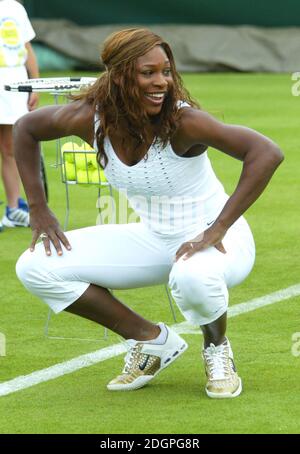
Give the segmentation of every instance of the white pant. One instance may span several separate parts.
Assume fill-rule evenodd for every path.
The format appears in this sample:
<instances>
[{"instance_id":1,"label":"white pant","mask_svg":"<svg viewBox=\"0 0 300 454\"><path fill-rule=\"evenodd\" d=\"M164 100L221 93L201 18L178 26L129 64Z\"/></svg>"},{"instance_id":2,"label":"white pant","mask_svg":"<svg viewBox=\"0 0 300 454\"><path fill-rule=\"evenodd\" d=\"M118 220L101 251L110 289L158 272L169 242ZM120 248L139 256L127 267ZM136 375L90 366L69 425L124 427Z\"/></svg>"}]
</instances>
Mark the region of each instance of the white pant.
<instances>
[{"instance_id":1,"label":"white pant","mask_svg":"<svg viewBox=\"0 0 300 454\"><path fill-rule=\"evenodd\" d=\"M43 245L38 243L34 252L25 251L18 261L16 268L18 276L28 290L42 299L57 313L63 310L77 300L85 291L91 283L110 289L128 289L169 283L174 298L185 318L193 323L203 325L218 319L228 308L228 288L241 282L250 272L254 263L255 247L251 232L244 218L240 218L228 231L222 242L227 252L223 254L213 247L194 254L190 259L174 262L175 253L182 243L191 239L201 232L195 231L179 235L159 235L150 231L141 223L117 225L100 225L72 231L66 233L72 247L71 252L64 249L63 256L58 256L52 246L52 256L46 256Z\"/></svg>"}]
</instances>

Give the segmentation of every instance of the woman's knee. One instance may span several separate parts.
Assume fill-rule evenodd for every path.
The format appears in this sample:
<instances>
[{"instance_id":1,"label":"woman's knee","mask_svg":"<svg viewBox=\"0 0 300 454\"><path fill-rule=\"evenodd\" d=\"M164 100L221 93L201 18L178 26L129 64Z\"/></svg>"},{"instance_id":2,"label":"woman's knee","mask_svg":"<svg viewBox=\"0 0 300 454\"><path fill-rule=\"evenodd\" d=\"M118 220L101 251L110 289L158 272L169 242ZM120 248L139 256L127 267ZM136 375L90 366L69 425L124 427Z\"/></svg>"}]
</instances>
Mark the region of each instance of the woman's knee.
<instances>
[{"instance_id":1,"label":"woman's knee","mask_svg":"<svg viewBox=\"0 0 300 454\"><path fill-rule=\"evenodd\" d=\"M49 257L43 256L42 244L37 244L34 252L32 252L28 249L21 255L16 264L16 272L17 276L24 286L30 291L35 294L39 294L40 290L44 288L49 286L50 282L54 280L49 265Z\"/></svg>"},{"instance_id":2,"label":"woman's knee","mask_svg":"<svg viewBox=\"0 0 300 454\"><path fill-rule=\"evenodd\" d=\"M215 316L226 312L228 301L228 290L222 273L210 266L207 266L203 263L196 266L188 261L179 260L172 268L170 275L169 283L173 297L186 318L201 324L209 323Z\"/></svg>"},{"instance_id":3,"label":"woman's knee","mask_svg":"<svg viewBox=\"0 0 300 454\"><path fill-rule=\"evenodd\" d=\"M38 272L36 264L34 259L33 254L28 251L25 251L19 258L16 264L16 272L17 276L22 283L26 287L34 281L41 277L41 276Z\"/></svg>"},{"instance_id":4,"label":"woman's knee","mask_svg":"<svg viewBox=\"0 0 300 454\"><path fill-rule=\"evenodd\" d=\"M172 290L178 288L192 300L204 300L211 296L211 293L215 287L219 287L223 284L224 280L223 276L219 272L204 264L195 266L187 261L181 260L174 265L170 274L169 284Z\"/></svg>"}]
</instances>

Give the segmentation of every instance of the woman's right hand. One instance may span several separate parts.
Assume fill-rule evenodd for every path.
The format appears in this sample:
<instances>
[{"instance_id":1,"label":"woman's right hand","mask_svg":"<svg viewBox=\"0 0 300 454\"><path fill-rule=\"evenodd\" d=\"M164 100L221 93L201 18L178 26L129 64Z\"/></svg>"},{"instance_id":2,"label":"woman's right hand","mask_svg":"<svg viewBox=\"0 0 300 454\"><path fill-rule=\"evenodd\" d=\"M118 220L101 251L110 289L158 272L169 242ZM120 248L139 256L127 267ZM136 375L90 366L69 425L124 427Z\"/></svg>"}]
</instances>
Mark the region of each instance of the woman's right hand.
<instances>
[{"instance_id":1,"label":"woman's right hand","mask_svg":"<svg viewBox=\"0 0 300 454\"><path fill-rule=\"evenodd\" d=\"M30 251L34 251L36 243L38 239L42 239L45 249L46 255L51 256L50 242L54 245L58 255L63 255L62 247L62 243L67 250L71 250L71 246L62 230L61 229L58 220L47 206L42 208L30 208L30 224L32 231L32 241L30 247Z\"/></svg>"},{"instance_id":2,"label":"woman's right hand","mask_svg":"<svg viewBox=\"0 0 300 454\"><path fill-rule=\"evenodd\" d=\"M42 239L47 255L51 255L51 246L53 245L58 255L63 255L62 245L69 251L71 247L56 218L47 205L44 188L40 176L40 142L75 135L92 144L94 133L94 109L91 104L82 99L64 105L46 106L28 113L16 121L13 129L15 157L30 209L30 222L33 234L30 250L34 250L38 239Z\"/></svg>"}]
</instances>

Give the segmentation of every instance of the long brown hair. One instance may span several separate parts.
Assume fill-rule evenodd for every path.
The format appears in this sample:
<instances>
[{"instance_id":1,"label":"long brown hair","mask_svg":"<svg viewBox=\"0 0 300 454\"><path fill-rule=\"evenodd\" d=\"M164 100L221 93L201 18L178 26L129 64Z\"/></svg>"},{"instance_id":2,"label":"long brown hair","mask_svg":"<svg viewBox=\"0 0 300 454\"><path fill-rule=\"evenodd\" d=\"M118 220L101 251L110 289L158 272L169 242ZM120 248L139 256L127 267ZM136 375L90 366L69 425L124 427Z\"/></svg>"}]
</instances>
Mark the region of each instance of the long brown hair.
<instances>
[{"instance_id":1,"label":"long brown hair","mask_svg":"<svg viewBox=\"0 0 300 454\"><path fill-rule=\"evenodd\" d=\"M108 159L104 149L104 138L112 131L117 129L121 117L122 124L126 124L127 131L137 144L136 149L147 140L147 125L149 125L149 118L144 108L138 100L138 89L136 81L136 59L143 55L158 45L162 47L170 62L173 83L169 90L156 124L156 138L165 146L177 129L178 121L178 101L186 101L193 106L198 106L183 86L180 76L176 70L174 58L170 46L159 36L147 29L139 28L132 28L119 31L112 34L105 40L101 56L106 70L85 92L76 97L76 99L85 99L97 110L100 120L100 124L96 132L96 138L98 149L97 161L102 168L106 166Z\"/></svg>"}]
</instances>

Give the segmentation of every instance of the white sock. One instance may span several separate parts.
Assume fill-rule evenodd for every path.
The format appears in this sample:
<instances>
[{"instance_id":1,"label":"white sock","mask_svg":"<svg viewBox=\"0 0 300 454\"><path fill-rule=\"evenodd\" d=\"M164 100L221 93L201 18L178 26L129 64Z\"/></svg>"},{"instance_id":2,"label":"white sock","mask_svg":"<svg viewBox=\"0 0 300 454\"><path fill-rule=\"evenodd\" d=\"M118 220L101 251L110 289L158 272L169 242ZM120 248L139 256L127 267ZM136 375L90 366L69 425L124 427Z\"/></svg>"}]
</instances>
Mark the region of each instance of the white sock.
<instances>
[{"instance_id":1,"label":"white sock","mask_svg":"<svg viewBox=\"0 0 300 454\"><path fill-rule=\"evenodd\" d=\"M160 322L158 325L160 329L160 334L154 339L147 341L147 343L157 344L161 344L161 345L165 343L167 338L168 333L165 324Z\"/></svg>"}]
</instances>

